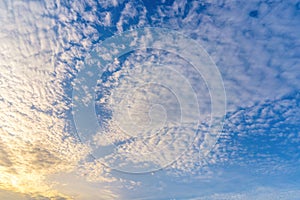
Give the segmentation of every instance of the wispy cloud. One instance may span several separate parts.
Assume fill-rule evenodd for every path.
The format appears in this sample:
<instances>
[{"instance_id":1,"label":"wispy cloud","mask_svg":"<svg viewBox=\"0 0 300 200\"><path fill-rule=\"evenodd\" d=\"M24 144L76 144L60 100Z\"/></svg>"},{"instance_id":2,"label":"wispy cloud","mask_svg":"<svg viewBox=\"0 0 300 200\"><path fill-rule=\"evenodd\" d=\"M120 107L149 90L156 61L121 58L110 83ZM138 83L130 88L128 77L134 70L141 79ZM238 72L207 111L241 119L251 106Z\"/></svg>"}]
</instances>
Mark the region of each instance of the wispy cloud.
<instances>
[{"instance_id":1,"label":"wispy cloud","mask_svg":"<svg viewBox=\"0 0 300 200\"><path fill-rule=\"evenodd\" d=\"M196 198L191 198L191 200L229 200L227 199L234 200L249 200L253 199L262 200L277 200L282 199L286 200L290 199L292 200L296 200L300 194L300 190L285 190L278 188L277 188L260 187L250 191L231 193L218 193L208 196Z\"/></svg>"}]
</instances>

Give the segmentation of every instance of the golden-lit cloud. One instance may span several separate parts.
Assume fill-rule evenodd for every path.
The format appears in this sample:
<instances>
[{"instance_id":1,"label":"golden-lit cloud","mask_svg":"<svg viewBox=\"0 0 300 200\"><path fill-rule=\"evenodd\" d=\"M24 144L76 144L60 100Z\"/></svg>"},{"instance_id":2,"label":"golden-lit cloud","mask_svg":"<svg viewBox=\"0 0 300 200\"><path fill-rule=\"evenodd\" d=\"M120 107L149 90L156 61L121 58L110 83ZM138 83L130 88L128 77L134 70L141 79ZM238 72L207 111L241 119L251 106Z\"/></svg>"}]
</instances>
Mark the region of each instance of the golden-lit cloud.
<instances>
[{"instance_id":1,"label":"golden-lit cloud","mask_svg":"<svg viewBox=\"0 0 300 200\"><path fill-rule=\"evenodd\" d=\"M108 168L127 169L132 172L165 168L168 176L192 175L193 179L208 180L210 176L218 176L210 166L214 164L239 164L249 162L249 149L244 148L249 143L236 145L239 138L249 142L248 135L260 137L257 131L278 141L278 133L282 134L282 119L275 123L270 133L269 121L264 119L273 118L275 112L271 108L282 104L281 111L285 104L288 110L293 109L294 113L286 112L278 114L288 119L286 132L290 131L289 126L298 127L299 118L297 113L299 106L280 97L288 91L297 89L299 84L295 62L294 54L288 55L286 59L276 60L286 52L283 40L276 36L269 43L264 32L276 32L286 25L283 18L273 15L280 25L260 23L252 24L252 21L240 18L241 12L248 13L250 3L241 10L240 5L228 1L229 9L216 8L212 5L207 7L205 12L198 14L198 8L202 8L202 2L193 2L192 6L185 17L180 18L180 7L187 7L183 0L178 6L175 0L173 6L157 5L159 13L152 15L141 1L66 1L50 0L41 2L37 1L5 0L0 3L0 199L15 199L20 198L61 200L120 199L122 194L115 191L123 187L131 188L147 185L147 180L129 180L131 176L121 175ZM135 51L124 63L115 58L115 63L108 67L109 81L101 83L106 93L102 93L95 105L112 112L106 117L97 120L107 125L105 131L95 133L90 142L97 145L96 151L103 147L104 156L96 161L89 155L90 147L81 143L71 134L76 132L67 130L71 108L71 87L76 84L71 79L77 76L90 49L100 40L113 33L154 24L158 27L167 27L182 31L203 44L215 61L220 65L228 96L229 110L236 113L228 115L227 128L212 153L204 158L201 153L207 148L203 141L215 141L207 139L211 105L210 93L205 82L182 59L171 54L166 55L161 52L151 52ZM285 162L279 155L255 157L250 161L258 164L258 168L268 173L290 171ZM290 146L290 155L298 159L299 155L295 153L299 142L299 131L295 128L295 134L289 136L289 141L282 141L281 146ZM194 123L196 102L190 103L195 96L192 90L188 91L190 82L196 89L196 98L201 101L199 107L201 123L197 128ZM179 124L181 112L178 108L177 97L173 96L171 90L176 88L186 114L184 123ZM83 87L85 93L80 100L86 102L93 101L94 93ZM174 71L154 66L153 63L173 67ZM265 160L268 171L259 165L258 158ZM155 82L169 87L167 89L144 83ZM258 114L251 109L252 102L257 103ZM263 104L274 98L280 99L269 105ZM278 51L267 52L275 46L280 47ZM157 41L157 47L164 50L164 45ZM124 95L130 93L128 99L122 103ZM191 46L184 44L178 44L188 50ZM274 64L282 67L277 70L271 68ZM249 58L254 63L247 63L243 58ZM258 43L253 40L254 35L260 38ZM87 115L82 117L87 122L91 116ZM170 120L163 124L165 115ZM202 129L194 139L197 129ZM236 34L233 25L240 30ZM159 134L154 134L158 129L163 131ZM141 39L150 40L150 35ZM214 83L215 76L209 78ZM108 149L115 144L116 149ZM113 54L107 53L107 59ZM142 140L135 141L135 136ZM185 77L188 81L183 80L181 76ZM142 132L149 127L148 132ZM249 32L248 27L254 28Z\"/></svg>"},{"instance_id":2,"label":"golden-lit cloud","mask_svg":"<svg viewBox=\"0 0 300 200\"><path fill-rule=\"evenodd\" d=\"M51 184L47 182L47 176L62 171L66 172L74 169L78 162L87 152L86 148L79 144L64 130L65 126L65 116L62 114L67 107L63 99L63 89L59 81L53 77L54 63L52 58L57 48L55 34L53 30L54 21L49 18L42 18L44 4L37 2L30 2L29 4L19 1L8 1L0 4L0 9L2 14L1 23L6 24L0 28L0 69L1 69L0 80L0 189L9 190L34 196L43 196L51 198L58 196L66 197L58 191L53 190Z\"/></svg>"}]
</instances>

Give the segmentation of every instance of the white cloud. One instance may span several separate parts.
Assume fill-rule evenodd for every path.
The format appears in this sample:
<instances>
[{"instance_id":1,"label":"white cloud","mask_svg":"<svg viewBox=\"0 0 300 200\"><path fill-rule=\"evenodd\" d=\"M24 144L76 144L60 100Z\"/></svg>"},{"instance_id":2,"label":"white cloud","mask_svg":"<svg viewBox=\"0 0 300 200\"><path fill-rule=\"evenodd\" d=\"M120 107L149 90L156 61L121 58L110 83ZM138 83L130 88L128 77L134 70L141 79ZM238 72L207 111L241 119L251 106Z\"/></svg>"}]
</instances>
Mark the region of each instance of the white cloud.
<instances>
[{"instance_id":1,"label":"white cloud","mask_svg":"<svg viewBox=\"0 0 300 200\"><path fill-rule=\"evenodd\" d=\"M112 182L117 180L104 165L109 161L118 165L124 158L138 166L154 165L158 168L163 166L183 151L188 150L169 169L171 175L194 174L198 178L208 179L214 175L210 164L242 164L245 160L256 167L256 173L292 173L293 165L276 153L268 153L272 146L248 146L243 141L267 136L269 141L274 141L279 149L288 146L285 152L293 161L299 158L297 146L299 142L299 119L297 103L281 96L299 88L298 57L298 24L293 5L284 3L258 4L254 2L243 2L242 7L237 1L193 2L188 7L186 1L175 1L172 6L159 5L157 13L150 13L140 2L106 1L98 2L105 11L101 17L94 1L76 2L71 3L52 1L41 3L32 0L29 4L22 1L7 1L0 3L1 16L0 45L1 70L0 81L1 131L0 140L0 186L20 192L30 192L51 196L57 195L45 181L49 175L63 171L79 170L77 175L85 177L88 182ZM201 42L220 68L228 95L230 113L223 136L213 152L203 160L201 153L204 149L203 140L209 125L208 115L210 108L209 94L204 81L197 85L197 98L202 100L199 110L202 115L201 131L192 146L189 137L196 130L189 127L194 117L192 108L194 103L184 108L192 114L182 128L187 134L176 137L172 134L179 125L171 122L163 125L164 133L157 137L147 138L145 134L143 140L136 142L129 136L123 133L119 126L129 132L137 134L138 126L142 124L144 129L151 120L147 112L151 108L146 106L149 100L162 99L172 115L168 119L177 120L176 100L167 90L156 90L152 87L145 89L152 94L144 99L142 88L128 99L137 112L130 113L135 126L127 126L128 118L122 118L124 104L118 104L124 93L137 86L142 80L126 78L124 76L139 73L129 68L145 59L148 63L159 62L171 65L186 65L179 57L160 55L144 59L145 51L138 56L141 60L132 60L120 71L114 72L116 66L111 66L111 81L102 85L115 95L105 96L98 101L102 104L112 103L113 123L108 123L104 138L101 132L94 137L97 144L104 146L114 143L119 144L114 154L108 155L99 163L87 162L78 170L77 163L87 151L84 146L77 144L65 130L65 114L70 108L70 104L66 102L70 97L65 92L64 84L77 74L83 64L83 59L86 55L86 50L91 48L92 44L107 33L112 34L114 29L121 31L148 24L148 19L156 26L173 28L179 30ZM153 80L176 88L189 88L177 73L160 70L160 74ZM152 122L160 128L165 111L158 106L153 109ZM177 70L194 84L200 79L187 68L181 69ZM216 194L210 198L250 198L251 194ZM138 78L153 82L152 69L140 67L143 75ZM112 7L125 6L119 18L115 19ZM281 195L294 197L298 192L278 192L276 198ZM185 93L182 98L183 103L192 98L191 93ZM248 14L254 10L258 10L258 18L250 18ZM86 89L86 102L93 100L93 95ZM109 190L103 193L107 198L116 197ZM102 33L96 26L106 26ZM78 12L86 22L80 22ZM262 198L264 194L258 194L257 199ZM181 139L186 142L177 144ZM176 90L177 94L185 91ZM86 10L86 5L92 8ZM154 128L148 134L153 134ZM56 78L51 75L54 71ZM268 193L268 189L261 192Z\"/></svg>"},{"instance_id":2,"label":"white cloud","mask_svg":"<svg viewBox=\"0 0 300 200\"><path fill-rule=\"evenodd\" d=\"M65 131L66 125L66 113L69 108L68 104L65 100L66 95L63 86L64 76L59 69L55 68L53 56L57 54L64 36L57 37L55 30L56 24L53 18L44 16L48 14L44 4L36 1L27 2L19 1L8 1L1 4L0 9L5 15L1 16L0 43L1 57L0 66L1 70L0 81L0 106L1 110L0 117L0 144L1 148L0 161L0 188L30 195L34 198L40 196L47 198L69 198L58 190L54 190L51 183L47 179L49 175L61 172L69 172L75 169L79 161L87 155L89 149L75 140L71 134ZM78 40L76 33L68 32L74 41ZM55 72L57 77L52 76Z\"/></svg>"},{"instance_id":3,"label":"white cloud","mask_svg":"<svg viewBox=\"0 0 300 200\"><path fill-rule=\"evenodd\" d=\"M179 12L177 0L172 5L168 6L164 5L158 6L158 11L151 16L152 21L158 26L169 27L183 32L199 41L211 56L218 66L223 77L228 99L228 109L233 110L241 106L248 106L252 105L256 102L262 102L268 99L274 99L279 98L288 93L299 89L299 85L296 85L299 75L295 68L299 65L299 59L297 59L299 42L299 37L295 35L299 30L297 24L299 24L296 19L298 15L295 10L295 4L280 2L265 3L258 1L245 2L231 1L210 1L186 3ZM257 18L248 16L252 10L258 13ZM168 16L162 21L163 16Z\"/></svg>"},{"instance_id":4,"label":"white cloud","mask_svg":"<svg viewBox=\"0 0 300 200\"><path fill-rule=\"evenodd\" d=\"M300 193L300 191L298 190L285 190L281 188L277 188L259 187L254 190L250 191L231 193L218 193L208 196L196 198L193 198L193 200L215 200L213 199L220 200L250 200L254 199L261 200L295 200L299 197Z\"/></svg>"}]
</instances>

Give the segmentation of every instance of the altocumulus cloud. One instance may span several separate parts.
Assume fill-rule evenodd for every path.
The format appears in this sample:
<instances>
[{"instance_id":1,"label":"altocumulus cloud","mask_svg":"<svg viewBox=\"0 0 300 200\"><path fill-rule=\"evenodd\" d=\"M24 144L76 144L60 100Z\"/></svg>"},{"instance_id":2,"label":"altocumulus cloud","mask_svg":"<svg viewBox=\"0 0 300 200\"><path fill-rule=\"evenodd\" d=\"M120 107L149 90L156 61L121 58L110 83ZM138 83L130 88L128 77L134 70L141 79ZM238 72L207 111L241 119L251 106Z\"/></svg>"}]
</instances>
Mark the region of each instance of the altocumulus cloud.
<instances>
[{"instance_id":1,"label":"altocumulus cloud","mask_svg":"<svg viewBox=\"0 0 300 200\"><path fill-rule=\"evenodd\" d=\"M63 97L64 92L60 82L53 75L53 55L56 51L57 46L56 35L53 28L55 24L53 20L41 15L47 15L48 5L34 1L27 3L20 1L5 1L0 4L1 15L0 46L1 53L0 98L0 106L1 110L0 117L1 122L0 127L0 188L3 189L28 194L36 197L41 196L57 199L66 199L69 198L52 189L50 184L47 183L46 179L48 175L62 171L71 171L77 163L80 158L87 152L86 148L76 143L65 131L65 118L64 113L67 107Z\"/></svg>"},{"instance_id":2,"label":"altocumulus cloud","mask_svg":"<svg viewBox=\"0 0 300 200\"><path fill-rule=\"evenodd\" d=\"M72 80L82 65L82 59L92 44L115 32L121 32L129 28L141 27L147 24L180 30L203 44L220 68L227 91L230 112L225 123L224 134L212 154L204 160L199 157L203 135L199 134L192 146L184 144L183 148L188 147L188 151L172 165L171 174L196 173L202 170L211 171L207 164L222 163L241 164L240 157L253 163L257 160L266 160L267 173L274 173L285 168L288 164L285 158L275 152L271 155L261 154L270 146L260 147L254 146L249 149L244 141L255 138L278 142L278 148L288 147L287 155L294 161L299 158L297 146L299 142L298 115L290 110L299 110L299 106L292 99L300 99L296 94L290 99L282 97L291 91L299 89L297 69L299 62L298 55L299 41L296 28L298 24L294 4L281 2L268 4L260 4L255 1L243 2L242 6L236 1L218 1L214 3L178 1L169 6L157 5L154 13L139 1L111 1L101 1L97 4L93 1L80 1L55 3L56 1L41 3L34 1L26 2L9 0L0 2L1 17L0 44L1 59L0 92L0 188L29 194L38 197L62 199L66 197L53 190L47 180L47 176L64 171L73 171L79 160L85 156L88 151L85 147L79 144L65 131L66 119L65 113L70 107L70 96L65 94L66 82ZM101 164L90 162L81 166L79 172L92 182L110 182L117 179L101 175L108 173ZM255 194L218 194L206 198L219 198L246 199ZM127 136L112 134L107 143L115 142L120 143L129 141ZM297 191L275 193L289 197L299 196ZM144 162L146 156L137 157L132 156L128 158L134 162ZM164 141L158 138L148 142L154 144ZM201 126L204 133L208 125L204 122ZM119 9L111 9L120 6L125 9L119 14ZM125 151L133 147L125 143ZM110 124L110 133L114 133L114 127ZM274 163L274 170L269 168L269 163ZM141 153L150 151L143 146ZM159 166L162 160L154 160ZM165 132L173 130L168 126ZM261 190L264 193L273 190ZM180 7L187 7L184 12ZM261 199L264 194L257 194ZM280 110L275 109L280 104ZM97 10L101 6L101 11Z\"/></svg>"}]
</instances>

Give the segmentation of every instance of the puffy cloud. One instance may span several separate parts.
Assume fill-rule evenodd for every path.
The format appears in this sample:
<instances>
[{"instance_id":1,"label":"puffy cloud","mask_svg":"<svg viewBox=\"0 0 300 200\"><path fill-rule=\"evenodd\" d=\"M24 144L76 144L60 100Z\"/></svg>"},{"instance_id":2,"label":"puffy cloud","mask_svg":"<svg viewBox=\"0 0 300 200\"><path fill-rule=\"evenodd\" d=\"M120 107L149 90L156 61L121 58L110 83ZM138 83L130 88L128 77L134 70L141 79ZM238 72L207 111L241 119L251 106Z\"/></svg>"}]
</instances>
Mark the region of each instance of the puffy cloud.
<instances>
[{"instance_id":1,"label":"puffy cloud","mask_svg":"<svg viewBox=\"0 0 300 200\"><path fill-rule=\"evenodd\" d=\"M207 157L201 157L202 146L201 148L201 139L196 138L193 144L180 159L177 160L169 169L171 173L178 174L194 173L199 174L199 177L208 175L215 170L213 166L218 167L226 165L245 167L251 167L253 174L275 175L285 175L292 174L297 172L297 166L295 163L299 163L299 144L300 140L299 133L299 94L295 93L274 101L269 101L247 108L242 108L234 112L228 113L224 123L224 129L216 145Z\"/></svg>"},{"instance_id":2,"label":"puffy cloud","mask_svg":"<svg viewBox=\"0 0 300 200\"><path fill-rule=\"evenodd\" d=\"M277 99L291 92L300 89L298 84L299 74L296 69L299 64L299 36L296 35L299 31L299 23L296 19L299 15L296 2L292 3L274 1L270 2L253 1L244 3L224 0L226 1L175 1L170 5L156 3L157 9L151 13L151 20L154 25L161 27L166 27L178 30L199 41L207 51L218 66L223 78L227 96L228 108L231 112L239 107L251 106L258 102L262 102L268 99ZM250 13L258 13L255 17Z\"/></svg>"},{"instance_id":3,"label":"puffy cloud","mask_svg":"<svg viewBox=\"0 0 300 200\"><path fill-rule=\"evenodd\" d=\"M1 19L1 23L6 24L1 27L0 42L1 56L0 66L1 70L0 81L0 106L1 110L0 117L0 144L1 148L0 159L0 188L3 189L28 194L34 197L42 196L54 199L62 199L69 198L52 189L51 185L47 181L47 176L62 171L72 171L78 163L88 152L87 147L78 143L70 133L66 132L66 112L69 108L65 100L65 96L62 81L57 79L53 76L54 68L54 62L53 57L58 47L56 34L54 30L55 24L54 19L44 16L48 14L49 10L45 9L48 5L39 2L8 1L2 2L0 8L5 14Z\"/></svg>"},{"instance_id":4,"label":"puffy cloud","mask_svg":"<svg viewBox=\"0 0 300 200\"><path fill-rule=\"evenodd\" d=\"M168 160L176 161L169 167L170 175L197 174L197 178L213 176L212 164L228 163L241 165L245 162L255 165L258 173L276 173L281 172L290 173L294 166L293 162L298 159L299 133L298 124L299 114L298 95L286 99L281 96L299 88L297 67L299 62L297 51L299 46L297 13L293 3L274 2L269 4L254 2L244 2L242 7L239 2L229 1L202 2L196 1L175 1L170 5L158 3L149 4L135 1L98 1L87 0L78 2L52 1L41 3L34 1L6 1L0 3L1 16L0 45L1 70L0 79L0 120L0 188L26 193L30 192L38 198L42 196L49 198L67 198L55 191L47 181L47 177L55 173L76 171L90 182L112 182L118 179L111 174L106 165L119 165L125 160L143 168L153 165L157 168L165 166ZM149 57L145 56L153 53L139 51L126 61L119 61L109 67L108 74L109 81L101 83L102 95L97 101L100 110L108 115L98 119L105 124L105 130L94 137L95 143L105 150L112 144L116 144L115 153L106 155L98 162L84 160L78 167L78 163L88 152L87 147L78 143L72 136L73 131L66 130L67 119L70 115L72 81L82 67L87 52L94 44L116 32L143 26L147 24L181 30L187 35L201 42L216 62L222 74L228 96L229 112L223 135L214 150L207 157L201 154L205 148L205 135L209 133L209 114L211 104L205 82L192 72L186 63L178 57L157 52ZM196 98L202 101L199 107L202 123L196 128L191 127L194 117L193 103L184 109L191 114L185 124L178 124L177 100L169 90L151 86L138 89L128 99L130 118L125 118L124 104L119 104L126 93L139 85L143 79L149 81L159 81L174 88L189 88L179 74L184 75L197 91ZM141 136L142 140L136 142L132 136L124 133L124 129L135 136L138 132L138 126L147 127L149 121L163 130L163 134L152 136L155 128ZM177 69L173 72L148 68L153 63L171 65ZM166 111L159 105L151 108L150 102L163 100ZM276 148L288 157L290 161L276 151L272 152L274 145L258 146L258 144L275 144ZM93 100L93 95L86 90L85 103ZM181 96L186 103L192 97L191 92ZM190 138L198 129L202 131L190 143ZM231 198L248 197L243 194L231 194ZM167 116L168 123L161 125L164 120L161 116ZM116 197L107 190L107 198ZM173 134L179 130L186 134L178 135ZM135 66L144 61L146 66ZM152 94L144 98L144 92ZM144 76L136 76L139 72ZM177 90L176 94L184 92ZM253 141L251 145L246 141ZM186 141L181 143L175 141Z\"/></svg>"}]
</instances>

